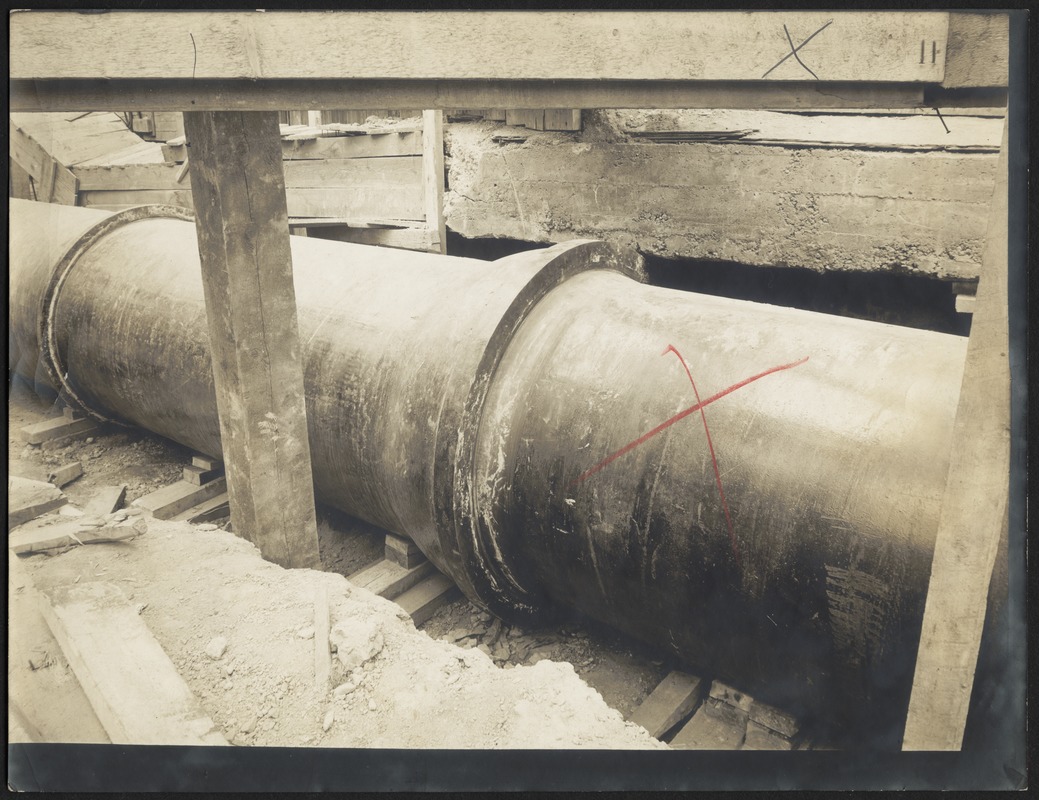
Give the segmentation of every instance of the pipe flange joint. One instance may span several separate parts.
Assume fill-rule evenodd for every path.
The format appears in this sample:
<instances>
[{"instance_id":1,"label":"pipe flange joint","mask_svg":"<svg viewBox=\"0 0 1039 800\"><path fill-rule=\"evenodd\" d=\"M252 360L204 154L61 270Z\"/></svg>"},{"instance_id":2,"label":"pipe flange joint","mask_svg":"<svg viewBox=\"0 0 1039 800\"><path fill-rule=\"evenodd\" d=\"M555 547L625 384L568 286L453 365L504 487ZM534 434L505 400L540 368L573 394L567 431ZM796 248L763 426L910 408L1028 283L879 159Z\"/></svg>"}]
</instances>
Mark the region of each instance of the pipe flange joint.
<instances>
[{"instance_id":1,"label":"pipe flange joint","mask_svg":"<svg viewBox=\"0 0 1039 800\"><path fill-rule=\"evenodd\" d=\"M194 214L188 209L176 206L154 204L131 207L115 213L105 218L89 229L67 250L55 266L43 296L39 317L38 340L41 352L41 360L48 375L64 400L88 416L100 422L125 427L133 427L89 406L79 395L69 381L67 369L61 360L56 341L55 324L55 314L61 290L79 260L94 244L117 228L140 220L160 218L194 221Z\"/></svg>"}]
</instances>

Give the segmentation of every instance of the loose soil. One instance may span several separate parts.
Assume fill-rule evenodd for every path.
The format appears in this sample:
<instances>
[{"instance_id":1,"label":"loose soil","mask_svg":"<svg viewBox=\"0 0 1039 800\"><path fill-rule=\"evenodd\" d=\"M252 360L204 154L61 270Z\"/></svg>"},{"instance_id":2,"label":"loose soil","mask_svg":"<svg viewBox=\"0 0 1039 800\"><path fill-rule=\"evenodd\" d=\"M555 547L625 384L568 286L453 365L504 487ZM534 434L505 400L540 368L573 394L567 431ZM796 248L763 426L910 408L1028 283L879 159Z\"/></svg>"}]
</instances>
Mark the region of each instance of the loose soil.
<instances>
[{"instance_id":1,"label":"loose soil","mask_svg":"<svg viewBox=\"0 0 1039 800\"><path fill-rule=\"evenodd\" d=\"M77 546L57 554L18 557L9 586L10 627L8 680L11 694L43 739L51 741L107 741L61 652L36 610L34 594L67 584L103 581L120 586L220 731L231 744L277 746L491 748L666 748L625 718L666 673L670 665L616 635L579 621L557 628L523 630L503 624L464 599L441 608L419 631L396 604L354 587L344 577L383 557L382 532L336 511L321 510L318 538L325 572L284 569L262 560L253 545L216 526L148 520L148 532L128 542ZM41 481L57 466L80 460L85 474L63 489L73 509L85 506L101 487L127 483L127 503L177 479L191 452L138 429L102 428L92 436L55 448L25 446L18 438L19 428L60 413L60 406L37 397L32 388L16 379L9 397L9 472ZM317 690L314 680L314 591L322 586L329 597L334 653L330 685Z\"/></svg>"}]
</instances>

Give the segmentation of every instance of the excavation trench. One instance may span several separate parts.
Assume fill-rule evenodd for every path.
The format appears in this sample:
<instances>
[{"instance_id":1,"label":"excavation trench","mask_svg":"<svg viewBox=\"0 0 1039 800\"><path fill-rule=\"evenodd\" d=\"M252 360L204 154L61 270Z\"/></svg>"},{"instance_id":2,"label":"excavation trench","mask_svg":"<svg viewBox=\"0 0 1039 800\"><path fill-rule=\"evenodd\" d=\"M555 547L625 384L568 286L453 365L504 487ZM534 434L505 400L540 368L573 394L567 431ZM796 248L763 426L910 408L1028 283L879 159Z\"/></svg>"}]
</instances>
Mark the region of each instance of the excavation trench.
<instances>
[{"instance_id":1,"label":"excavation trench","mask_svg":"<svg viewBox=\"0 0 1039 800\"><path fill-rule=\"evenodd\" d=\"M293 237L292 245L316 493L324 503L413 540L478 606L521 626L534 625L554 609L599 620L794 713L876 714L875 703L903 715L927 583L965 347L962 337L647 286L638 255L596 242L569 243L485 263ZM194 226L155 209L118 216L13 200L11 234L11 340L18 370L67 394L95 416L143 427L200 452L221 455Z\"/></svg>"}]
</instances>

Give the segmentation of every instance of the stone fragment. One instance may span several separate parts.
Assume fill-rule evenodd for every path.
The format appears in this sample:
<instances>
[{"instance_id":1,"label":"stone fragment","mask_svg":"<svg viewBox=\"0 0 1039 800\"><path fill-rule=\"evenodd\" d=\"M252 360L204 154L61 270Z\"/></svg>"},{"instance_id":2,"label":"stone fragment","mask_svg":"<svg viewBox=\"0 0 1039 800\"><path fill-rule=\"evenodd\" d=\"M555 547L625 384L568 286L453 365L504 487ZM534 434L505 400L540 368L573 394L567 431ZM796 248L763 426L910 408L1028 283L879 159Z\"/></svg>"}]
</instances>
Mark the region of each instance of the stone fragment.
<instances>
[{"instance_id":1,"label":"stone fragment","mask_svg":"<svg viewBox=\"0 0 1039 800\"><path fill-rule=\"evenodd\" d=\"M326 714L322 723L322 728L325 733L331 728L334 723L335 719L335 713L333 708L329 708Z\"/></svg>"},{"instance_id":2,"label":"stone fragment","mask_svg":"<svg viewBox=\"0 0 1039 800\"><path fill-rule=\"evenodd\" d=\"M363 665L380 653L384 646L384 637L377 623L368 620L352 619L346 619L335 622L330 631L329 638L336 648L336 655L347 672Z\"/></svg>"},{"instance_id":3,"label":"stone fragment","mask_svg":"<svg viewBox=\"0 0 1039 800\"><path fill-rule=\"evenodd\" d=\"M216 660L220 659L224 654L229 643L225 637L220 636L212 639L205 648L205 652L211 659Z\"/></svg>"}]
</instances>

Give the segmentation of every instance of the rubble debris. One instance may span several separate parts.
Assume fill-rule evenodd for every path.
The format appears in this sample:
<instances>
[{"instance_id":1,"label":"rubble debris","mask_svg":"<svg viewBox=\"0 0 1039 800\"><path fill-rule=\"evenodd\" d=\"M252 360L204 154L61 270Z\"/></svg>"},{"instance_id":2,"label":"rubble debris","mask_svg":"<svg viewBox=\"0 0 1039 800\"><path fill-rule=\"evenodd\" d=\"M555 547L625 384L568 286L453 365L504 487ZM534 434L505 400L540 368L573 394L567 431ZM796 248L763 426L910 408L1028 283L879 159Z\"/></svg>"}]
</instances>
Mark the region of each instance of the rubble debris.
<instances>
[{"instance_id":1,"label":"rubble debris","mask_svg":"<svg viewBox=\"0 0 1039 800\"><path fill-rule=\"evenodd\" d=\"M227 638L220 636L212 639L207 645L205 649L205 654L214 660L218 660L223 657L228 645Z\"/></svg>"},{"instance_id":2,"label":"rubble debris","mask_svg":"<svg viewBox=\"0 0 1039 800\"><path fill-rule=\"evenodd\" d=\"M367 620L343 619L335 622L332 626L329 637L336 648L336 655L345 670L349 671L363 665L380 653L384 646L384 635L377 624Z\"/></svg>"},{"instance_id":3,"label":"rubble debris","mask_svg":"<svg viewBox=\"0 0 1039 800\"><path fill-rule=\"evenodd\" d=\"M12 475L8 476L8 525L10 529L29 521L41 515L59 508L67 503L66 495L53 484Z\"/></svg>"}]
</instances>

